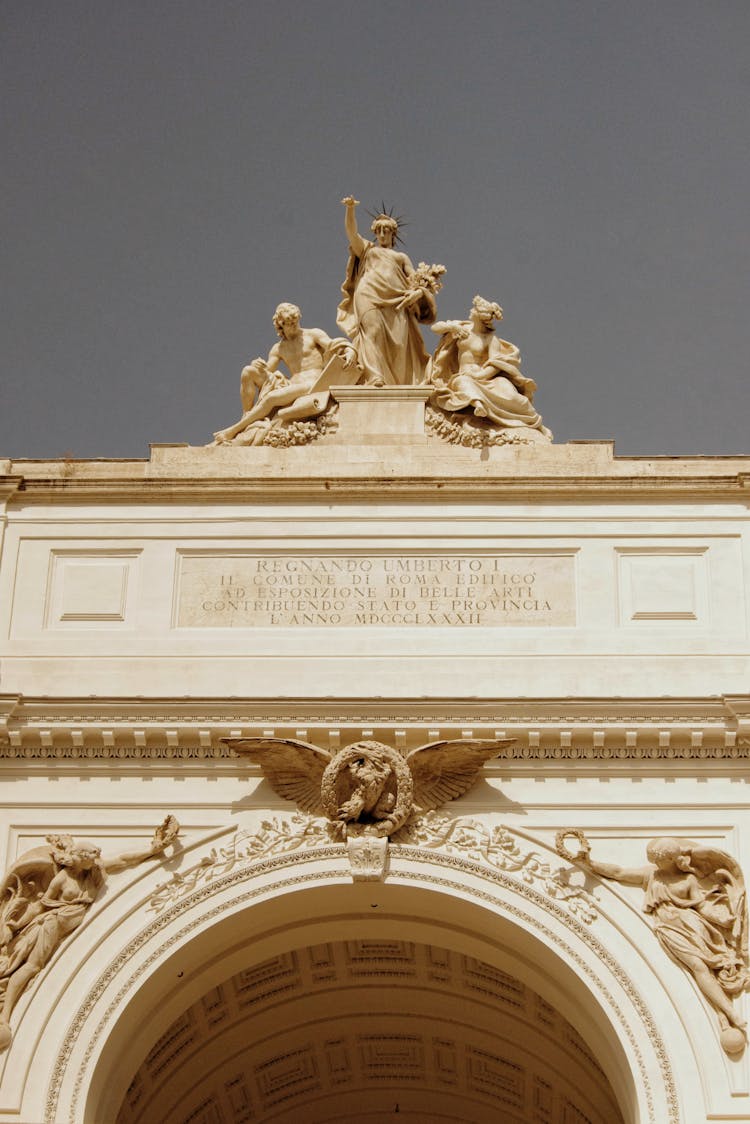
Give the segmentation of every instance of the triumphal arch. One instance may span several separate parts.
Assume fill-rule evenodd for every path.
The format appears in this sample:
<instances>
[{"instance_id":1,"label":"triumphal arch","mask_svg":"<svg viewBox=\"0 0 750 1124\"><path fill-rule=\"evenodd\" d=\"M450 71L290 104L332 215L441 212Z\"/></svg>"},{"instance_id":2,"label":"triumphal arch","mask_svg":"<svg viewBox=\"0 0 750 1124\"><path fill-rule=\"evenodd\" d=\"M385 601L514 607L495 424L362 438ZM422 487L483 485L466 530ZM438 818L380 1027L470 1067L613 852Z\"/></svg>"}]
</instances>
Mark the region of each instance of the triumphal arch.
<instances>
[{"instance_id":1,"label":"triumphal arch","mask_svg":"<svg viewBox=\"0 0 750 1124\"><path fill-rule=\"evenodd\" d=\"M363 236L352 197L343 205L349 257L334 332L303 325L299 307L282 301L269 328L270 349L241 372L241 415L203 447L153 445L148 461L0 461L0 771L2 783L0 938L0 1122L98 1124L375 1121L671 1124L750 1120L750 1054L746 1043L747 917L743 872L750 867L749 457L617 458L608 442L555 443L516 345L498 337L495 296L477 296L461 319L437 319L443 266L410 260L398 245L398 219L382 211Z\"/></svg>"}]
</instances>

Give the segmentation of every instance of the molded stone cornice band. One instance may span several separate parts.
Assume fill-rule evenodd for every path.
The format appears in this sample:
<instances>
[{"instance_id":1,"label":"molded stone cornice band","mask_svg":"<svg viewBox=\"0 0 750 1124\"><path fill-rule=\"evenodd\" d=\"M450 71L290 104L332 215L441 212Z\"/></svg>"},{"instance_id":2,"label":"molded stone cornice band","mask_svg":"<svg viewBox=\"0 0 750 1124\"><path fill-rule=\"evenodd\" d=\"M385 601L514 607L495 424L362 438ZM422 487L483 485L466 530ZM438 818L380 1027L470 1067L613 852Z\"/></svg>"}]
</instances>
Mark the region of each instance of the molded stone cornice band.
<instances>
[{"instance_id":1,"label":"molded stone cornice band","mask_svg":"<svg viewBox=\"0 0 750 1124\"><path fill-rule=\"evenodd\" d=\"M498 752L498 763L565 762L616 767L619 762L746 762L750 756L750 698L653 700L554 699L483 702L436 700L275 700L39 699L0 695L0 758L37 760L56 759L236 759L232 751L220 741L227 737L293 737L334 749L361 738L386 736L405 749L443 738L509 738L514 743Z\"/></svg>"},{"instance_id":2,"label":"molded stone cornice band","mask_svg":"<svg viewBox=\"0 0 750 1124\"><path fill-rule=\"evenodd\" d=\"M66 500L155 503L191 498L222 503L287 498L361 497L396 498L454 497L580 499L584 496L600 499L667 498L745 498L750 480L747 457L615 457L612 442L571 442L564 446L541 446L479 450L453 447L447 460L444 445L395 444L366 446L360 442L355 446L315 445L301 449L224 446L204 449L183 445L152 445L150 460L21 460L0 462L8 475L0 478L0 497L22 499L24 503L50 502L64 493Z\"/></svg>"}]
</instances>

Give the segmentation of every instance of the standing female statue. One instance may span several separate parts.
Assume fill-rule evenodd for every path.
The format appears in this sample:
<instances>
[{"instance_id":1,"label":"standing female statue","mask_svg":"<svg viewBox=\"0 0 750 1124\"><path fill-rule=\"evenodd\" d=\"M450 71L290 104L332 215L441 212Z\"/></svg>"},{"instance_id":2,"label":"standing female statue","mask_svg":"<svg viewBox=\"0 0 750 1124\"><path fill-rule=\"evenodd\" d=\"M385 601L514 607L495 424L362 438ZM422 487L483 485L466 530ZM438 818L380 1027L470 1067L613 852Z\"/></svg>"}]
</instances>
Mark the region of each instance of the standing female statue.
<instances>
[{"instance_id":1,"label":"standing female statue","mask_svg":"<svg viewBox=\"0 0 750 1124\"><path fill-rule=\"evenodd\" d=\"M421 284L408 256L394 248L399 224L392 216L381 213L374 220L371 227L377 241L366 240L358 231L355 209L358 203L351 195L341 200L346 209L345 226L350 250L345 281L342 287L344 298L338 308L337 322L356 347L361 364L371 385L412 385L422 382L428 358L419 329L419 323L432 323L437 312L434 297L428 286Z\"/></svg>"}]
</instances>

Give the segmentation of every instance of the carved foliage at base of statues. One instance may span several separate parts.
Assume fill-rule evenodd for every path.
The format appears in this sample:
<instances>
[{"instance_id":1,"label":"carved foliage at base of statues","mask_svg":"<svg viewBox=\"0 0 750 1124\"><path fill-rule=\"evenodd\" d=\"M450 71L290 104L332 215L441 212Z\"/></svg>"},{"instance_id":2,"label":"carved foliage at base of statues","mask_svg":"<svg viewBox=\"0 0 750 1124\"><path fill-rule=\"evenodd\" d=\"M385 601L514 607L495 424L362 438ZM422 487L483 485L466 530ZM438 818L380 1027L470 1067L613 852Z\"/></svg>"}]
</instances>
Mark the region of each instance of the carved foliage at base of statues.
<instances>
[{"instance_id":1,"label":"carved foliage at base of statues","mask_svg":"<svg viewBox=\"0 0 750 1124\"><path fill-rule=\"evenodd\" d=\"M296 420L286 422L277 418L266 423L258 423L251 442L242 440L242 434L232 444L241 445L252 444L283 448L310 444L326 434L334 433L338 427L338 405L331 401L325 412L316 418L308 420Z\"/></svg>"},{"instance_id":2,"label":"carved foliage at base of statues","mask_svg":"<svg viewBox=\"0 0 750 1124\"><path fill-rule=\"evenodd\" d=\"M540 436L536 430L525 428L499 428L496 424L460 412L447 412L439 408L428 404L425 410L425 429L429 436L451 444L471 448L481 448L493 446L526 446L550 443L548 439Z\"/></svg>"}]
</instances>

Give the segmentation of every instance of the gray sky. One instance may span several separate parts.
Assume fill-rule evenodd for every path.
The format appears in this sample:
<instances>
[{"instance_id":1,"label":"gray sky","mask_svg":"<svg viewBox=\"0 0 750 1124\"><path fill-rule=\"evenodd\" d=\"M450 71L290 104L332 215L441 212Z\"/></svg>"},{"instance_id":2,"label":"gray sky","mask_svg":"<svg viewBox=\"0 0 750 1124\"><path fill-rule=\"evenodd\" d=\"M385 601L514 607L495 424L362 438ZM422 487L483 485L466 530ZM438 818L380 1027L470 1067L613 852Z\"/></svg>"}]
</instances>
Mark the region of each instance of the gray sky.
<instances>
[{"instance_id":1,"label":"gray sky","mask_svg":"<svg viewBox=\"0 0 750 1124\"><path fill-rule=\"evenodd\" d=\"M335 333L335 312L347 254L340 197L351 192L371 209L383 200L408 219L404 246L414 261L442 262L448 269L438 301L440 318L463 317L475 292L502 303L506 313L500 333L521 347L524 371L540 384L535 402L558 441L613 438L623 454L747 453L749 405L750 6L746 0L415 0L230 2L226 0L0 0L0 113L3 159L0 456L145 457L149 441L202 443L239 416L240 367L275 341L270 315L281 299L301 304L304 323Z\"/></svg>"}]
</instances>

